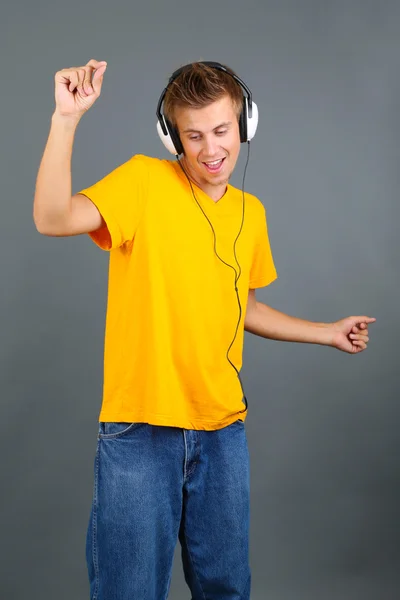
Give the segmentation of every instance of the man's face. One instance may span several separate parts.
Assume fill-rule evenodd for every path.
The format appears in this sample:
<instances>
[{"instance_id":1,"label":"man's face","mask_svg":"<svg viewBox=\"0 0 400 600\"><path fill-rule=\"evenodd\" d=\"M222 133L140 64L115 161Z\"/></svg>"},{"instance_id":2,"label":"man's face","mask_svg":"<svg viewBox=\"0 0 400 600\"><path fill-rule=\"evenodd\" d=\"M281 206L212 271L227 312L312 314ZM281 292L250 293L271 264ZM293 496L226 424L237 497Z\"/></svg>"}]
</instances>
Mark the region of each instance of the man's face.
<instances>
[{"instance_id":1,"label":"man's face","mask_svg":"<svg viewBox=\"0 0 400 600\"><path fill-rule=\"evenodd\" d=\"M207 193L217 201L225 192L227 184L236 164L240 149L240 138L238 120L232 104L231 98L227 95L208 106L200 109L184 108L178 107L175 114L178 129L184 150L183 161L190 177Z\"/></svg>"}]
</instances>

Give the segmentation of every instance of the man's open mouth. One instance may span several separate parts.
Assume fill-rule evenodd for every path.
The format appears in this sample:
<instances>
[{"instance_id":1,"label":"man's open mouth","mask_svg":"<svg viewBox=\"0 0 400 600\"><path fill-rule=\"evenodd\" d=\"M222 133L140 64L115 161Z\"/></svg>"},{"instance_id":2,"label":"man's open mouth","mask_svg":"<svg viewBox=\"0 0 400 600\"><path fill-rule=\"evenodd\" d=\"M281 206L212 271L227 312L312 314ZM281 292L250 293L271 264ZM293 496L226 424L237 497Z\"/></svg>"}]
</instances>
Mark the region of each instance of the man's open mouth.
<instances>
[{"instance_id":1,"label":"man's open mouth","mask_svg":"<svg viewBox=\"0 0 400 600\"><path fill-rule=\"evenodd\" d=\"M213 173L218 173L222 168L223 162L224 164L225 156L224 158L218 159L219 160L205 162L203 163L208 172Z\"/></svg>"}]
</instances>

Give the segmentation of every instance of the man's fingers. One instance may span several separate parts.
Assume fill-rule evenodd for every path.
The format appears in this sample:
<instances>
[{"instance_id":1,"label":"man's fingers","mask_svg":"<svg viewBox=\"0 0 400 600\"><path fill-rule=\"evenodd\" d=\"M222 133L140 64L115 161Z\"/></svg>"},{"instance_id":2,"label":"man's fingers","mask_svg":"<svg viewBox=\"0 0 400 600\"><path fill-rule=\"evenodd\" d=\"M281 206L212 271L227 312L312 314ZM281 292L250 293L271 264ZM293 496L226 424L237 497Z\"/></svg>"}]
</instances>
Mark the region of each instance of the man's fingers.
<instances>
[{"instance_id":1,"label":"man's fingers","mask_svg":"<svg viewBox=\"0 0 400 600\"><path fill-rule=\"evenodd\" d=\"M358 333L360 334L350 334L350 336L351 340L356 341L360 341L367 342L369 341L369 337L367 334L363 333Z\"/></svg>"},{"instance_id":2,"label":"man's fingers","mask_svg":"<svg viewBox=\"0 0 400 600\"><path fill-rule=\"evenodd\" d=\"M363 336L363 338L368 335L368 328L366 325L364 329L357 329L357 331L353 333L358 334L354 336L357 337L357 335L359 335Z\"/></svg>"},{"instance_id":3,"label":"man's fingers","mask_svg":"<svg viewBox=\"0 0 400 600\"><path fill-rule=\"evenodd\" d=\"M353 345L355 345L361 349L364 350L367 348L367 344L364 341L360 340L354 340L353 343Z\"/></svg>"},{"instance_id":4,"label":"man's fingers","mask_svg":"<svg viewBox=\"0 0 400 600\"><path fill-rule=\"evenodd\" d=\"M98 61L94 59L92 59L87 62L86 66L91 67L92 67L95 69L96 69L103 65L105 65L108 63L105 61Z\"/></svg>"},{"instance_id":5,"label":"man's fingers","mask_svg":"<svg viewBox=\"0 0 400 600\"><path fill-rule=\"evenodd\" d=\"M358 333L361 331L367 331L368 329L368 323L372 323L376 321L376 318L369 317L365 317L359 316L361 317L353 317L358 321L358 325L359 326L355 325L351 328L353 333Z\"/></svg>"},{"instance_id":6,"label":"man's fingers","mask_svg":"<svg viewBox=\"0 0 400 600\"><path fill-rule=\"evenodd\" d=\"M83 81L83 88L86 94L90 95L90 94L94 92L92 85L92 77L93 69L89 67L85 67L85 75Z\"/></svg>"}]
</instances>

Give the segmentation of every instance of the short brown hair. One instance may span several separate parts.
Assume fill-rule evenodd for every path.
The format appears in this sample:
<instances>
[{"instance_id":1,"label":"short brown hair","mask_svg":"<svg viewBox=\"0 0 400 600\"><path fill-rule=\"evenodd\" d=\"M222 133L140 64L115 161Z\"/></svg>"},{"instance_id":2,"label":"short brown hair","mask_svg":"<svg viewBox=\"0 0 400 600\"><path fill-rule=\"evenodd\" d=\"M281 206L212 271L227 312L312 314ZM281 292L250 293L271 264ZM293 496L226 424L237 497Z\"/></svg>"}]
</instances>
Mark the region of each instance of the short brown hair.
<instances>
[{"instance_id":1,"label":"short brown hair","mask_svg":"<svg viewBox=\"0 0 400 600\"><path fill-rule=\"evenodd\" d=\"M177 77L168 87L164 100L164 104L163 111L166 118L170 121L173 126L176 126L175 109L177 107L202 108L220 99L226 95L230 95L238 120L242 111L243 103L243 92L241 86L227 73L199 62L195 62L189 67L181 72ZM236 75L233 70L225 65L223 65L229 72Z\"/></svg>"}]
</instances>

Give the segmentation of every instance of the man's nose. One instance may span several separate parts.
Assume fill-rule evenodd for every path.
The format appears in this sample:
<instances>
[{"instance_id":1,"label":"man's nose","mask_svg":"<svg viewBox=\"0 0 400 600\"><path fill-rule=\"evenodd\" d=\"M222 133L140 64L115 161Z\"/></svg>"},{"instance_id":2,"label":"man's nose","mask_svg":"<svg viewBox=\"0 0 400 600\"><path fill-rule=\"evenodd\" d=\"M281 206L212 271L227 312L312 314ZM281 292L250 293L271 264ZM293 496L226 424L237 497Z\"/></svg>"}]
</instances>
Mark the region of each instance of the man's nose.
<instances>
[{"instance_id":1,"label":"man's nose","mask_svg":"<svg viewBox=\"0 0 400 600\"><path fill-rule=\"evenodd\" d=\"M217 155L218 151L218 146L217 142L213 136L208 136L210 137L205 137L204 142L204 146L203 150L207 157L212 157Z\"/></svg>"}]
</instances>

